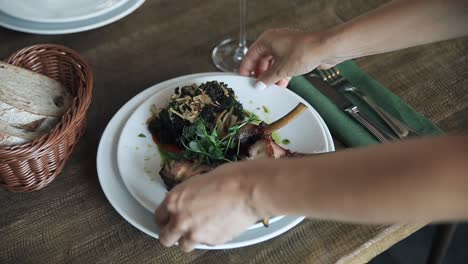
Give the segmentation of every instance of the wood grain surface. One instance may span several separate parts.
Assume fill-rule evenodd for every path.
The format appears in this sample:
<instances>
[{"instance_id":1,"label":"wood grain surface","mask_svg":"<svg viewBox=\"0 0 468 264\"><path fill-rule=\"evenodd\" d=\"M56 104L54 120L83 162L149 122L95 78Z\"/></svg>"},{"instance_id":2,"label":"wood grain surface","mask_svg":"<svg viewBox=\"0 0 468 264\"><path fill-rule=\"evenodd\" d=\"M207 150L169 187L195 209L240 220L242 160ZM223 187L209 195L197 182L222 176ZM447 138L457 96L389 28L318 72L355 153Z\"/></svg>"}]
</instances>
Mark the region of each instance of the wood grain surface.
<instances>
[{"instance_id":1,"label":"wood grain surface","mask_svg":"<svg viewBox=\"0 0 468 264\"><path fill-rule=\"evenodd\" d=\"M210 52L217 43L228 36L238 36L238 0L192 0L147 0L145 4L129 16L113 24L91 31L67 35L45 36L20 33L0 28L0 58L5 58L14 51L33 44L44 43L62 44L79 52L91 63L95 76L94 98L89 113L88 129L64 170L50 186L38 192L22 194L0 190L0 263L364 263L421 227L419 226L366 226L315 220L307 220L289 232L265 243L240 249L217 251L197 250L186 255L175 247L166 249L159 245L158 241L137 230L120 217L107 201L98 183L95 160L98 142L109 120L122 105L136 94L156 83L185 74L201 72L216 71L210 60ZM455 40L359 59L358 64L371 75L449 133L468 133L468 38ZM311 30L319 30L353 18L380 5L386 1L366 0L338 1L334 0L272 0L266 1L248 1L248 37L253 40L264 30L274 27L293 27Z\"/></svg>"}]
</instances>

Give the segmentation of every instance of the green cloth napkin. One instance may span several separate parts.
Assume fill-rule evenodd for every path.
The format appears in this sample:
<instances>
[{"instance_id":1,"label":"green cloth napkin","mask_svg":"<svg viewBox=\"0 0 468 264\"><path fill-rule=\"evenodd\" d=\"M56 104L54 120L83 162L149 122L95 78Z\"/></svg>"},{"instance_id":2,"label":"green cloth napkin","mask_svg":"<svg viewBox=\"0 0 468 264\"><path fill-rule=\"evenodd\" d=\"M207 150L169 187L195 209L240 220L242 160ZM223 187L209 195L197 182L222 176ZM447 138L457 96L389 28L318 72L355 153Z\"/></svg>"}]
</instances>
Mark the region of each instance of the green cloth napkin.
<instances>
[{"instance_id":1,"label":"green cloth napkin","mask_svg":"<svg viewBox=\"0 0 468 264\"><path fill-rule=\"evenodd\" d=\"M370 77L364 72L352 61L345 61L337 66L344 77L375 101L381 107L393 115L412 129L422 135L439 135L444 133L428 119L416 111L396 95L383 86L378 82ZM292 78L289 88L302 97L312 105L320 114L329 128L332 134L338 139L350 147L357 146L364 146L379 143L375 137L346 113L341 110L302 76ZM383 129L390 130L370 107L363 101L351 94L347 93L346 96L364 113L376 124Z\"/></svg>"}]
</instances>

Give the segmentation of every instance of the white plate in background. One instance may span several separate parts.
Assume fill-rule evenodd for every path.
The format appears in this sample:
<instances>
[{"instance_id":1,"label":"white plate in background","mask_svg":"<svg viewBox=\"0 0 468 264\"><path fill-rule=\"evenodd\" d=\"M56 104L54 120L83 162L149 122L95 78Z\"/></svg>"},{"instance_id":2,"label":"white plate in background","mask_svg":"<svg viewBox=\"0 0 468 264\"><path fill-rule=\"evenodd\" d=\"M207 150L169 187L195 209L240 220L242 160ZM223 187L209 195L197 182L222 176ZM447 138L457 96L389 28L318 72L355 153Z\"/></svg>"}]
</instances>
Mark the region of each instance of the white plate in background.
<instances>
[{"instance_id":1,"label":"white plate in background","mask_svg":"<svg viewBox=\"0 0 468 264\"><path fill-rule=\"evenodd\" d=\"M86 19L68 22L58 23L47 23L31 21L18 18L8 14L0 9L0 26L13 30L29 33L49 35L81 32L101 27L114 22L126 16L131 13L143 4L146 0L126 0L123 4L101 15L100 15Z\"/></svg>"},{"instance_id":2,"label":"white plate in background","mask_svg":"<svg viewBox=\"0 0 468 264\"><path fill-rule=\"evenodd\" d=\"M87 19L101 15L125 4L129 0L0 0L0 10L14 17L35 22L50 23L61 23Z\"/></svg>"}]
</instances>

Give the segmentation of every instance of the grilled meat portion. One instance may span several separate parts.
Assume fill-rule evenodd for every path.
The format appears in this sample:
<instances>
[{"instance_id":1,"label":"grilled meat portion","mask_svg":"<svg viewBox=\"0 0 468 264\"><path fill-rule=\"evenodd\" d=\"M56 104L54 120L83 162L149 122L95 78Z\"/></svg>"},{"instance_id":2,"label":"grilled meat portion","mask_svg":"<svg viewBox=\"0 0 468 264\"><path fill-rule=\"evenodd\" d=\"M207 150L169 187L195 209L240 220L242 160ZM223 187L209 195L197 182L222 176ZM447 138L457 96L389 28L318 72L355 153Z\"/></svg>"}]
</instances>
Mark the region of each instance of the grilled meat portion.
<instances>
[{"instance_id":1,"label":"grilled meat portion","mask_svg":"<svg viewBox=\"0 0 468 264\"><path fill-rule=\"evenodd\" d=\"M249 160L269 158L277 159L285 157L297 157L306 155L308 154L295 153L280 146L271 138L271 133L279 129L287 124L305 110L306 106L301 103L286 115L271 124L267 124L263 122L257 125L250 123L247 124L240 129L234 142L238 142L240 146L238 156L238 160ZM165 163L159 173L168 188L171 189L177 184L193 176L208 172L216 167L216 165L202 165L195 161L181 160L183 161L174 161Z\"/></svg>"},{"instance_id":2,"label":"grilled meat portion","mask_svg":"<svg viewBox=\"0 0 468 264\"><path fill-rule=\"evenodd\" d=\"M270 158L278 159L280 158L287 157L290 152L289 150L285 149L277 144L269 135L259 140L252 145L250 147L248 151L248 155L245 159L252 160Z\"/></svg>"},{"instance_id":3,"label":"grilled meat portion","mask_svg":"<svg viewBox=\"0 0 468 264\"><path fill-rule=\"evenodd\" d=\"M183 161L166 162L163 166L159 173L165 184L170 191L174 186L191 177L197 175L206 173L216 167L206 165L198 164L192 161L183 160Z\"/></svg>"},{"instance_id":4,"label":"grilled meat portion","mask_svg":"<svg viewBox=\"0 0 468 264\"><path fill-rule=\"evenodd\" d=\"M173 188L176 185L193 176L206 173L217 167L216 165L211 165L213 166L199 164L195 162L186 160L179 161L176 161L164 163L163 167L159 173L168 189L169 190ZM265 136L250 146L242 157L242 160L252 160L270 158L277 159L287 157L296 157L306 155L304 154L292 152L280 146L269 136Z\"/></svg>"}]
</instances>

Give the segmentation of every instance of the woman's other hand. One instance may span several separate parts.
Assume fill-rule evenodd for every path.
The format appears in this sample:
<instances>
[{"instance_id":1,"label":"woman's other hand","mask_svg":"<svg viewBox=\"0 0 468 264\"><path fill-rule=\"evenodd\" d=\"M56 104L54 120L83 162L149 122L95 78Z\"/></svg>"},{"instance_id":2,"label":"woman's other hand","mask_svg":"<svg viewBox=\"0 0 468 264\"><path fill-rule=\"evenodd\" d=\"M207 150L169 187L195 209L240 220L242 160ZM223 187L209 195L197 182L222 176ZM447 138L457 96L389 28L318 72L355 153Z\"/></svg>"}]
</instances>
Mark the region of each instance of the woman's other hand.
<instances>
[{"instance_id":1,"label":"woman's other hand","mask_svg":"<svg viewBox=\"0 0 468 264\"><path fill-rule=\"evenodd\" d=\"M183 251L190 252L197 244L216 245L223 244L244 231L251 225L262 218L266 217L267 213L258 209L252 200L254 186L251 179L256 177L248 177L242 163L223 165L208 173L194 177L174 187L167 195L163 202L155 211L156 222L160 229L160 242L167 247L171 246L178 242Z\"/></svg>"}]
</instances>

